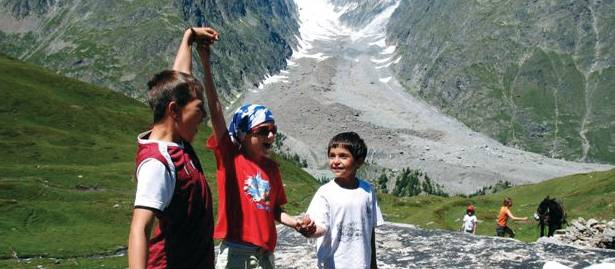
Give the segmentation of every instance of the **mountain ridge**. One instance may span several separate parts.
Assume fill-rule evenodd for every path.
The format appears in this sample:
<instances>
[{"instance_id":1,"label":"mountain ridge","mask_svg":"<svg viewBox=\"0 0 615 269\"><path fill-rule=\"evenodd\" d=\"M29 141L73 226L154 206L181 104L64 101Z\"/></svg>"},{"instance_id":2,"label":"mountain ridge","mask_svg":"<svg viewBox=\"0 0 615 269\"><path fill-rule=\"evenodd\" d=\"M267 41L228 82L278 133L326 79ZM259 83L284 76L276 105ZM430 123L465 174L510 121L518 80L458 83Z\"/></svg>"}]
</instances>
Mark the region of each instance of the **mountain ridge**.
<instances>
[{"instance_id":1,"label":"mountain ridge","mask_svg":"<svg viewBox=\"0 0 615 269\"><path fill-rule=\"evenodd\" d=\"M0 4L0 12L3 18L0 22L0 50L16 58L48 67L68 76L110 88L143 101L146 83L152 74L171 65L176 48L186 27L196 25L211 25L223 33L214 51L212 61L213 70L221 96L228 102L234 101L244 88L257 84L267 75L274 73L285 67L296 41L295 36L298 27L294 15L297 9L290 0L276 0L259 2L249 1L209 1L175 0L167 3L147 1L54 1L36 0L20 1L2 0ZM196 66L196 73L200 74L200 66Z\"/></svg>"}]
</instances>

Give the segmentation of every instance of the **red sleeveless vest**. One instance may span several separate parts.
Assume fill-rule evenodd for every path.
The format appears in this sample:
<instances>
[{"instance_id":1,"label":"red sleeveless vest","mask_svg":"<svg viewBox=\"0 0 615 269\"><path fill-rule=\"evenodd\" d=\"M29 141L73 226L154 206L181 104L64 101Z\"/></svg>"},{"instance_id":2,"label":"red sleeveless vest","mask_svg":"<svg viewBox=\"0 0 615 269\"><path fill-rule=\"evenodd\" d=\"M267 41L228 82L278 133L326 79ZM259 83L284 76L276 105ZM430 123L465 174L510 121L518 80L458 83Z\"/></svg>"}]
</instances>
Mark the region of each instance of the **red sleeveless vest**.
<instances>
[{"instance_id":1,"label":"red sleeveless vest","mask_svg":"<svg viewBox=\"0 0 615 269\"><path fill-rule=\"evenodd\" d=\"M154 158L161 162L171 174L175 176L175 185L173 197L168 207L162 211L154 210L158 219L158 223L149 242L148 268L214 268L213 224L212 203L211 194L198 158L189 143L184 143L184 147L161 145L155 142L147 143L139 143L136 159L136 168L146 159Z\"/></svg>"}]
</instances>

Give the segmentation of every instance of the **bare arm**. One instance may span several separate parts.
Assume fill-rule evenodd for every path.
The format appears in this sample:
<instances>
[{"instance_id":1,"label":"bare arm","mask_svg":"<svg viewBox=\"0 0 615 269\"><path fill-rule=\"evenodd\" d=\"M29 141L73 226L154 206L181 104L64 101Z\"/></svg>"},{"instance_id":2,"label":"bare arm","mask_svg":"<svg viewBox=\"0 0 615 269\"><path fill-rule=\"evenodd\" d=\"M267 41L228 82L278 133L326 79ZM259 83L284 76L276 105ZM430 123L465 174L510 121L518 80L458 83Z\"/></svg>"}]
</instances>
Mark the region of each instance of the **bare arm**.
<instances>
[{"instance_id":1,"label":"bare arm","mask_svg":"<svg viewBox=\"0 0 615 269\"><path fill-rule=\"evenodd\" d=\"M217 41L219 37L218 33L214 29L207 27L201 27L197 28L190 28L185 31L177 53L173 68L174 70L190 74L192 74L192 49L191 45L194 40L198 44L197 49L203 67L204 75L205 96L206 95L214 133L216 141L220 141L224 135L228 135L223 113L223 108L219 100L214 84L209 61L210 51L210 45Z\"/></svg>"},{"instance_id":2,"label":"bare arm","mask_svg":"<svg viewBox=\"0 0 615 269\"><path fill-rule=\"evenodd\" d=\"M328 230L324 227L319 225L315 225L315 231L308 237L313 238L317 238L323 236L324 236L327 231Z\"/></svg>"},{"instance_id":3,"label":"bare arm","mask_svg":"<svg viewBox=\"0 0 615 269\"><path fill-rule=\"evenodd\" d=\"M282 208L278 206L275 210L275 220L287 226L295 229L297 228L299 224L296 218L286 213Z\"/></svg>"},{"instance_id":4,"label":"bare arm","mask_svg":"<svg viewBox=\"0 0 615 269\"><path fill-rule=\"evenodd\" d=\"M510 219L511 217L511 219L516 221L521 220L526 220L529 218L525 217L515 217L510 210L507 210L507 214Z\"/></svg>"},{"instance_id":5,"label":"bare arm","mask_svg":"<svg viewBox=\"0 0 615 269\"><path fill-rule=\"evenodd\" d=\"M128 248L128 256L129 268L136 269L146 268L148 253L148 243L155 216L153 211L145 209L137 208L133 210L133 216L130 229Z\"/></svg>"},{"instance_id":6,"label":"bare arm","mask_svg":"<svg viewBox=\"0 0 615 269\"><path fill-rule=\"evenodd\" d=\"M193 73L192 72L192 51L191 47L192 39L192 32L190 28L184 31L183 37L179 46L173 67L173 70L189 74Z\"/></svg>"},{"instance_id":7,"label":"bare arm","mask_svg":"<svg viewBox=\"0 0 615 269\"><path fill-rule=\"evenodd\" d=\"M199 45L198 50L202 65L203 64L205 93L207 98L208 105L210 112L212 125L214 134L217 142L221 141L224 136L229 136L224 117L223 107L220 101L212 79L211 69L209 61L210 51L209 45Z\"/></svg>"}]
</instances>

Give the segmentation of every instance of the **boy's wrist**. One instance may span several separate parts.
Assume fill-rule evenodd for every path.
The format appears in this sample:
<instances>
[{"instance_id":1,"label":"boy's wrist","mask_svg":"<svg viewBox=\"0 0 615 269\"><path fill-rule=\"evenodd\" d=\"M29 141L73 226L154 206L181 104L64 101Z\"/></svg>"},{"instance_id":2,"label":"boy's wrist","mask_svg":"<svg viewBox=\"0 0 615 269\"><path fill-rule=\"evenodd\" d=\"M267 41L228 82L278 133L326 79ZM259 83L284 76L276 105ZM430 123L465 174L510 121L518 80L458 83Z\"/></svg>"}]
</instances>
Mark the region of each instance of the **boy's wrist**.
<instances>
[{"instance_id":1,"label":"boy's wrist","mask_svg":"<svg viewBox=\"0 0 615 269\"><path fill-rule=\"evenodd\" d=\"M190 47L194 41L194 30L190 27L186 29L185 28L183 35L183 39Z\"/></svg>"}]
</instances>

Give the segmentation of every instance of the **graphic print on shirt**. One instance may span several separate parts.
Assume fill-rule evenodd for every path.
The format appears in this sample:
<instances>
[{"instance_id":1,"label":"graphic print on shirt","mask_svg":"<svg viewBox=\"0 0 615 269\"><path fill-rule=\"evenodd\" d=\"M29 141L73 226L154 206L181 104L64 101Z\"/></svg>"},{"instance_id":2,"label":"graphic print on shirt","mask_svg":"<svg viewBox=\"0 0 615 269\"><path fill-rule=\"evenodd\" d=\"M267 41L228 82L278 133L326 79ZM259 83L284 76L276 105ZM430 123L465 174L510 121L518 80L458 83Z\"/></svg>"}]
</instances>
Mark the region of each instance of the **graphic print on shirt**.
<instances>
[{"instance_id":1,"label":"graphic print on shirt","mask_svg":"<svg viewBox=\"0 0 615 269\"><path fill-rule=\"evenodd\" d=\"M363 231L362 233L362 231L363 223L353 222L348 222L346 223L339 223L337 224L337 228L340 232L338 234L338 242L348 242L358 240L362 240ZM364 222L363 218L360 222Z\"/></svg>"},{"instance_id":2,"label":"graphic print on shirt","mask_svg":"<svg viewBox=\"0 0 615 269\"><path fill-rule=\"evenodd\" d=\"M248 197L251 201L255 203L257 209L269 211L271 210L270 203L270 198L269 196L271 187L269 182L261 177L260 172L253 176L249 176L244 182L244 192Z\"/></svg>"}]
</instances>

